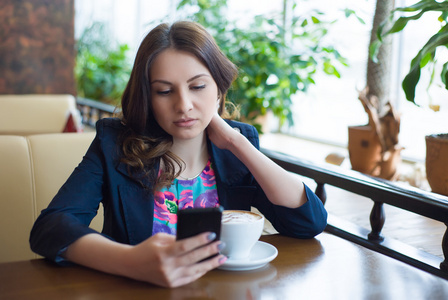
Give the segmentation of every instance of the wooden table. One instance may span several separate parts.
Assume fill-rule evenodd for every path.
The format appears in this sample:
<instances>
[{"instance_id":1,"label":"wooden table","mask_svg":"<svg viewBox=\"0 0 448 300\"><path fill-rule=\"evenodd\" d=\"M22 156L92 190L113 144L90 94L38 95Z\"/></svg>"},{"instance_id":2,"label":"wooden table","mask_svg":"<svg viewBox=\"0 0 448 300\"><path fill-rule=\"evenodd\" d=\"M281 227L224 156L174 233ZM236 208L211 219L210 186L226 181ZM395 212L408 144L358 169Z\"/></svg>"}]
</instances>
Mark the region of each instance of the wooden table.
<instances>
[{"instance_id":1,"label":"wooden table","mask_svg":"<svg viewBox=\"0 0 448 300\"><path fill-rule=\"evenodd\" d=\"M279 252L278 257L268 265L259 270L240 272L213 270L195 282L177 289L166 289L116 276L109 275L78 266L68 267L60 267L41 259L0 264L0 299L157 299L315 299L448 299L448 281L415 268L393 259L327 233L322 233L314 239L300 240L277 235L263 236L262 240L276 246Z\"/></svg>"}]
</instances>

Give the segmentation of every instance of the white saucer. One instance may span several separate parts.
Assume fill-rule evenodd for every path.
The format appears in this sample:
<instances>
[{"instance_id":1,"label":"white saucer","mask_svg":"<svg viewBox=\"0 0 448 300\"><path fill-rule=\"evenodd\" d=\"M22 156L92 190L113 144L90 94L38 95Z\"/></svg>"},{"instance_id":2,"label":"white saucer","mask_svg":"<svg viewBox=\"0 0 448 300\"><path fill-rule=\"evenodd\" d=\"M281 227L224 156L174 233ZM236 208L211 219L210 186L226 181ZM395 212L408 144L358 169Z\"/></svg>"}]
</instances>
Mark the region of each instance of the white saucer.
<instances>
[{"instance_id":1,"label":"white saucer","mask_svg":"<svg viewBox=\"0 0 448 300\"><path fill-rule=\"evenodd\" d=\"M264 266L277 257L279 251L272 245L258 240L252 249L250 255L247 259L237 260L228 259L225 263L217 268L222 270L237 271L243 271L252 270L260 268Z\"/></svg>"}]
</instances>

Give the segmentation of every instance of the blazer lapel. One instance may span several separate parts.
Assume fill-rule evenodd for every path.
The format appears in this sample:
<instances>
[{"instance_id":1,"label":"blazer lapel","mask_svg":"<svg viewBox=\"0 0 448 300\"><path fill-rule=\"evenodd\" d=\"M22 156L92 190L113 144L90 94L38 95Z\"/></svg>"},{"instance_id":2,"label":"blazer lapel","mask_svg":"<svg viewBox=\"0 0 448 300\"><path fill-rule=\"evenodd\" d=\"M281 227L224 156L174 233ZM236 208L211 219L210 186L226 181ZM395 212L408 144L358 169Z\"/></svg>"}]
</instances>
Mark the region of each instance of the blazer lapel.
<instances>
[{"instance_id":1,"label":"blazer lapel","mask_svg":"<svg viewBox=\"0 0 448 300\"><path fill-rule=\"evenodd\" d=\"M143 171L139 171L134 174L131 175L128 168L128 165L123 162L120 161L116 166L116 170L123 175L135 182L143 184L144 186L151 187L155 184L154 183L148 176L145 176ZM157 174L159 170L160 163L155 164L156 172Z\"/></svg>"}]
</instances>

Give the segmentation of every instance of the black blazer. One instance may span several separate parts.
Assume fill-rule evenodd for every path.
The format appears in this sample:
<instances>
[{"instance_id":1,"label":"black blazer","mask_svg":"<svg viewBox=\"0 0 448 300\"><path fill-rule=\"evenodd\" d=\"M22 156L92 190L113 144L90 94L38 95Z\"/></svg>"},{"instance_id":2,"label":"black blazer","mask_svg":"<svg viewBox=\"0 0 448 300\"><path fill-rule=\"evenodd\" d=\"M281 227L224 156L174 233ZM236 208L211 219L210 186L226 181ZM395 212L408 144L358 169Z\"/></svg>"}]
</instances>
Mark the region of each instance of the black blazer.
<instances>
[{"instance_id":1,"label":"black blazer","mask_svg":"<svg viewBox=\"0 0 448 300\"><path fill-rule=\"evenodd\" d=\"M30 241L32 250L41 255L57 262L63 262L60 254L66 247L82 236L96 231L88 227L97 212L100 201L104 207L104 222L102 234L118 242L130 244L138 244L152 235L154 205L153 194L144 189L139 182L129 176L126 165L120 162L121 148L117 143L119 135L125 128L118 119L110 118L97 121L97 133L95 138L81 162L62 187L46 209L42 211L31 230ZM299 238L310 238L322 232L326 225L327 213L319 198L305 185L308 202L295 210L275 205L270 202L247 168L229 151L220 149L209 142L209 148L215 172L220 205L227 209L235 209L250 210L251 205L255 207L272 223L276 230L283 234ZM259 148L258 134L254 127L240 122L226 121L233 127L237 127L240 131L255 147ZM144 182L151 187L153 182Z\"/></svg>"}]
</instances>

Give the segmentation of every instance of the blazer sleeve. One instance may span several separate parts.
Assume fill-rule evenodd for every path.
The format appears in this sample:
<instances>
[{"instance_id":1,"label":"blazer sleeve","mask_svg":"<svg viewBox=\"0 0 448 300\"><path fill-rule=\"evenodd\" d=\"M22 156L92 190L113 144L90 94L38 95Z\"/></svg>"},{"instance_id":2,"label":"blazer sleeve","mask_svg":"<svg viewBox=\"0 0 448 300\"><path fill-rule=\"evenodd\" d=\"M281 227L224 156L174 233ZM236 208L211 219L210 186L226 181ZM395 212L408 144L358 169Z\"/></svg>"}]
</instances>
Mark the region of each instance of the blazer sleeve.
<instances>
[{"instance_id":1,"label":"blazer sleeve","mask_svg":"<svg viewBox=\"0 0 448 300\"><path fill-rule=\"evenodd\" d=\"M327 213L321 200L304 184L306 194L307 198L307 202L298 208L293 209L272 204L266 197L260 188L258 194L254 199L253 206L257 208L272 224L279 233L285 235L298 238L311 238L323 232L327 224Z\"/></svg>"},{"instance_id":2,"label":"blazer sleeve","mask_svg":"<svg viewBox=\"0 0 448 300\"><path fill-rule=\"evenodd\" d=\"M89 227L89 224L96 215L99 205L102 200L103 172L103 164L104 162L97 131L96 136L83 159L60 189L47 208L42 211L40 215L36 220L30 234L30 245L32 250L38 254L57 262L63 262L63 258L60 255L69 245L81 237L87 234L97 232Z\"/></svg>"}]
</instances>

